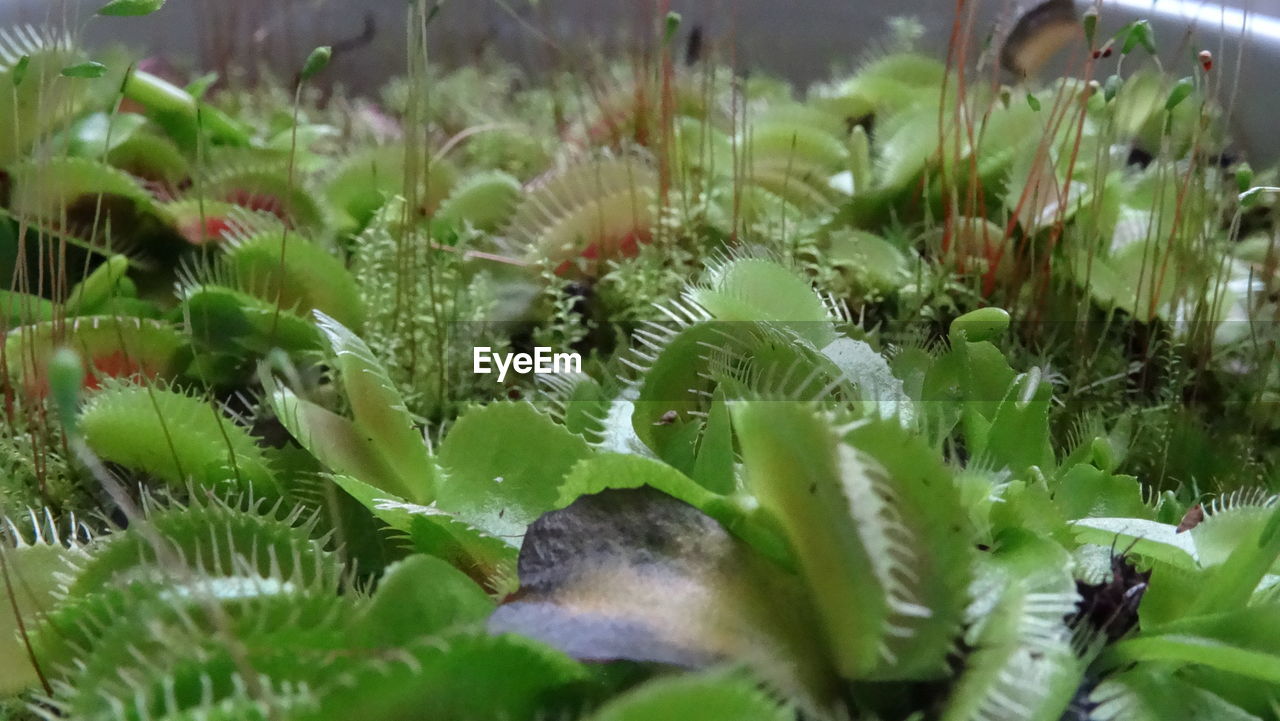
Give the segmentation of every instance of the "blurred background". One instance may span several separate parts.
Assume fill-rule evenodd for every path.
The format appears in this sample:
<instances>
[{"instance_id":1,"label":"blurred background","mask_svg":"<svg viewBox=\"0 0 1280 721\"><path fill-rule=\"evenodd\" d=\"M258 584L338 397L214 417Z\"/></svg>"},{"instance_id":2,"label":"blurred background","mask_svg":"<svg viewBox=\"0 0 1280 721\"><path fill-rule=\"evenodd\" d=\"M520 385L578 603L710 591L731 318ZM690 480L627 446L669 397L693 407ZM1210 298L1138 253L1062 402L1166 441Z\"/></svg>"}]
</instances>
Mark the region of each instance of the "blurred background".
<instances>
[{"instance_id":1,"label":"blurred background","mask_svg":"<svg viewBox=\"0 0 1280 721\"><path fill-rule=\"evenodd\" d=\"M102 0L82 0L76 22L92 45L122 43L178 65L210 69L259 64L289 78L312 48L323 43L344 48L327 75L352 89L377 88L387 77L403 71L405 60L405 0L170 0L160 12L142 19L90 18ZM834 68L849 68L888 33L887 21L894 16L915 16L923 27L922 47L944 56L958 0L670 0L670 9L683 15L682 35L698 28L709 48L725 61L731 56L740 70L763 70L803 85L826 78ZM1152 21L1165 62L1188 68L1186 57L1203 48L1212 50L1225 77L1236 78L1238 94L1232 125L1237 145L1257 161L1280 160L1280 136L1274 120L1280 111L1280 0L1101 0L1103 26L1116 27L1139 17ZM586 41L603 48L633 53L655 38L660 0L444 0L430 30L431 54L436 61L456 66L492 52L534 69L572 65L574 52ZM77 0L0 0L0 24L43 23L77 16ZM984 38L998 18L1013 11L1016 0L968 0L975 8L974 35ZM1082 10L1094 2L1080 0Z\"/></svg>"}]
</instances>

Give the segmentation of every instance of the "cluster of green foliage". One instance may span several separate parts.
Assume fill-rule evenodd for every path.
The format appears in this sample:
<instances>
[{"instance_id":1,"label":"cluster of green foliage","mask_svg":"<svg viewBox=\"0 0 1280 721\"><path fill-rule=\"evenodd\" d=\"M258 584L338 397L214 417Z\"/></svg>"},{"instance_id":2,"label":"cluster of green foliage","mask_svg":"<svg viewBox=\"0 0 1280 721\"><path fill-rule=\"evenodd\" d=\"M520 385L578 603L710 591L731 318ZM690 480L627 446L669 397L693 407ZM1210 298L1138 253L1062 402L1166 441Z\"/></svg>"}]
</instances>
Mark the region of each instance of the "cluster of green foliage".
<instances>
[{"instance_id":1,"label":"cluster of green foliage","mask_svg":"<svg viewBox=\"0 0 1280 721\"><path fill-rule=\"evenodd\" d=\"M125 63L94 61L62 33L21 28L0 36L0 165L4 165L0 267L5 272L0 497L0 718L151 719L654 719L1231 720L1280 718L1280 309L1274 197L1269 178L1230 156L1211 70L1179 80L1141 65L1155 40L1142 22L1103 39L1086 18L1092 81L982 85L899 42L799 101L783 82L740 78L706 60L675 67L670 17L660 59L536 83L497 63L446 73L427 63L424 32L436 11L412 3L409 71L375 102L321 94L313 85L332 54L319 48L289 87L215 88L208 77L183 88ZM471 372L472 345L519 352L543 345L582 352L584 372L497 380ZM104 13L143 14L162 2L115 0Z\"/></svg>"}]
</instances>

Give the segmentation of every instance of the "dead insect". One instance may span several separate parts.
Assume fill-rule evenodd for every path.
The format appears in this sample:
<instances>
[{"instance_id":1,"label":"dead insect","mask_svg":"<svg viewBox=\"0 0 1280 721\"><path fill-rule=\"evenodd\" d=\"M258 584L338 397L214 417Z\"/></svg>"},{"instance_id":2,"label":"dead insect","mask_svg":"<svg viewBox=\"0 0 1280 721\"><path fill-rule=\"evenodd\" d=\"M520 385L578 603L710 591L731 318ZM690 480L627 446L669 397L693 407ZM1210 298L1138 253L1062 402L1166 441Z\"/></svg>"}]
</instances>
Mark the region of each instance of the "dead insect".
<instances>
[{"instance_id":1,"label":"dead insect","mask_svg":"<svg viewBox=\"0 0 1280 721\"><path fill-rule=\"evenodd\" d=\"M668 410L660 416L658 420L653 423L654 426L662 426L674 424L678 419L678 412L674 410Z\"/></svg>"},{"instance_id":2,"label":"dead insect","mask_svg":"<svg viewBox=\"0 0 1280 721\"><path fill-rule=\"evenodd\" d=\"M1150 571L1141 572L1126 558L1130 549L1117 553L1112 548L1110 577L1097 585L1077 580L1076 585L1081 599L1076 613L1069 621L1073 628L1084 622L1113 641L1123 636L1138 623L1138 607L1148 586Z\"/></svg>"},{"instance_id":3,"label":"dead insect","mask_svg":"<svg viewBox=\"0 0 1280 721\"><path fill-rule=\"evenodd\" d=\"M1176 529L1176 533L1182 533L1190 530L1200 524L1205 519L1205 514L1201 504L1196 504L1187 510Z\"/></svg>"}]
</instances>

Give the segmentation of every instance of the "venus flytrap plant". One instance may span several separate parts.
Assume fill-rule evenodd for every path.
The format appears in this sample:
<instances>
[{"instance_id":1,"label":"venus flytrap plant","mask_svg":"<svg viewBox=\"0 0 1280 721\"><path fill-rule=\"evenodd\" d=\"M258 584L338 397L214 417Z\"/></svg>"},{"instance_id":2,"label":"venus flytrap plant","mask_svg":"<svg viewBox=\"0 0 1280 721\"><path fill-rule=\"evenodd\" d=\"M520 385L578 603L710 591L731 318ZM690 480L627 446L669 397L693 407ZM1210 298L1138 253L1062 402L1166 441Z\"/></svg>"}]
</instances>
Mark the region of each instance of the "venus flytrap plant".
<instances>
[{"instance_id":1,"label":"venus flytrap plant","mask_svg":"<svg viewBox=\"0 0 1280 721\"><path fill-rule=\"evenodd\" d=\"M69 558L83 553L81 529L74 521L65 543L61 531L51 515L40 516L33 510L24 517L6 509L7 516L0 538L0 568L6 601L0 614L0 633L3 639L3 689L0 693L13 694L38 684L50 691L49 682L31 645L31 635L37 622L54 604L59 586L55 576Z\"/></svg>"},{"instance_id":2,"label":"venus flytrap plant","mask_svg":"<svg viewBox=\"0 0 1280 721\"><path fill-rule=\"evenodd\" d=\"M230 487L268 498L278 496L281 489L263 452L244 428L221 415L222 411L195 397L163 387L148 388L143 385L109 382L92 394L82 408L77 422L86 444L100 457L179 487L191 483L208 490Z\"/></svg>"},{"instance_id":3,"label":"venus flytrap plant","mask_svg":"<svg viewBox=\"0 0 1280 721\"><path fill-rule=\"evenodd\" d=\"M956 521L916 517L930 502L924 498L951 490L944 473L921 479L898 477L875 458L843 445L863 433L875 433L874 425L853 430L848 440L798 403L757 401L734 408L734 419L743 447L752 491L767 511L779 517L794 546L803 576L817 603L837 669L847 678L928 678L945 672L944 658L959 628L965 561L947 555L962 552L965 543ZM939 512L958 503L936 503L933 509ZM807 469L798 479L791 470L799 465ZM938 539L925 539L923 533L940 533ZM790 436L766 430L770 428L784 429ZM928 484L919 490L904 484Z\"/></svg>"},{"instance_id":4,"label":"venus flytrap plant","mask_svg":"<svg viewBox=\"0 0 1280 721\"><path fill-rule=\"evenodd\" d=\"M206 266L190 272L192 286L219 285L252 296L277 308L305 318L314 310L330 313L357 330L363 322L363 308L355 283L340 261L315 242L299 236L279 250L286 231L284 225L271 216L257 217L236 210L230 217L231 223L222 238L223 251Z\"/></svg>"},{"instance_id":5,"label":"venus flytrap plant","mask_svg":"<svg viewBox=\"0 0 1280 721\"><path fill-rule=\"evenodd\" d=\"M1083 677L1085 661L1078 656L1066 618L1074 612L1080 600L1069 570L1071 563L1064 549L1035 535L1013 532L1000 537L991 555L978 563L972 589L974 597L966 611L970 625L966 637L975 650L957 682L943 719L1061 719Z\"/></svg>"},{"instance_id":6,"label":"venus flytrap plant","mask_svg":"<svg viewBox=\"0 0 1280 721\"><path fill-rule=\"evenodd\" d=\"M185 370L190 360L186 339L170 325L150 319L94 315L74 318L58 324L55 320L16 328L8 332L5 343L10 375L26 393L35 398L42 397L49 389L47 367L59 347L67 346L77 351L85 360L86 367L83 385L97 387L104 378L144 378L172 380Z\"/></svg>"},{"instance_id":7,"label":"venus flytrap plant","mask_svg":"<svg viewBox=\"0 0 1280 721\"><path fill-rule=\"evenodd\" d=\"M315 316L332 349L357 426L392 467L409 499L429 500L436 494L435 469L422 434L417 428L385 371L373 356L367 345L352 332L322 312L316 311Z\"/></svg>"},{"instance_id":8,"label":"venus flytrap plant","mask_svg":"<svg viewBox=\"0 0 1280 721\"><path fill-rule=\"evenodd\" d=\"M528 255L531 260L544 263L557 273L594 275L599 263L605 259L636 254L638 243L647 242L652 231L652 199L657 187L657 175L643 160L625 158L607 159L591 160L543 179L531 191L517 208L506 234L515 253ZM584 247L583 239L595 239Z\"/></svg>"}]
</instances>

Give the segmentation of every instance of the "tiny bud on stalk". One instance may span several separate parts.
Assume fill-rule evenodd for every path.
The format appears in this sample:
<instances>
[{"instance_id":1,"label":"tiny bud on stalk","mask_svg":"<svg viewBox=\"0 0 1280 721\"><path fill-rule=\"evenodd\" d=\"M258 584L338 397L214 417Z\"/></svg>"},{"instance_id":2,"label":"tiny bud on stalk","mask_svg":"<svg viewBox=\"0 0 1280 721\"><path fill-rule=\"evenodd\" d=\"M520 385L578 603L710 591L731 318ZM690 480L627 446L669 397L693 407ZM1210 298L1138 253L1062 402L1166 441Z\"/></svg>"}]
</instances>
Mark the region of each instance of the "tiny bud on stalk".
<instances>
[{"instance_id":1,"label":"tiny bud on stalk","mask_svg":"<svg viewBox=\"0 0 1280 721\"><path fill-rule=\"evenodd\" d=\"M1243 163L1235 170L1235 178L1238 191L1241 193L1247 192L1253 185L1254 171L1248 163Z\"/></svg>"},{"instance_id":2,"label":"tiny bud on stalk","mask_svg":"<svg viewBox=\"0 0 1280 721\"><path fill-rule=\"evenodd\" d=\"M333 49L329 46L320 46L312 51L305 62L300 75L301 81L306 81L325 68L331 59Z\"/></svg>"},{"instance_id":3,"label":"tiny bud on stalk","mask_svg":"<svg viewBox=\"0 0 1280 721\"><path fill-rule=\"evenodd\" d=\"M1104 96L1106 101L1109 102L1115 98L1123 84L1123 79L1118 75L1112 74L1106 81L1104 85Z\"/></svg>"},{"instance_id":4,"label":"tiny bud on stalk","mask_svg":"<svg viewBox=\"0 0 1280 721\"><path fill-rule=\"evenodd\" d=\"M675 35L679 28L682 18L680 14L676 12L670 12L666 15L665 22L665 27L663 39L663 47L667 46Z\"/></svg>"},{"instance_id":5,"label":"tiny bud on stalk","mask_svg":"<svg viewBox=\"0 0 1280 721\"><path fill-rule=\"evenodd\" d=\"M1211 71L1213 67L1213 54L1208 50L1202 50L1198 55L1198 59L1201 66L1204 71L1207 72Z\"/></svg>"},{"instance_id":6,"label":"tiny bud on stalk","mask_svg":"<svg viewBox=\"0 0 1280 721\"><path fill-rule=\"evenodd\" d=\"M1140 46L1153 56L1157 53L1153 29L1148 20L1140 20L1133 23L1120 32L1125 33L1125 39L1121 51L1126 56Z\"/></svg>"},{"instance_id":7,"label":"tiny bud on stalk","mask_svg":"<svg viewBox=\"0 0 1280 721\"><path fill-rule=\"evenodd\" d=\"M61 348L55 352L50 360L47 374L51 398L54 403L61 425L68 434L74 434L77 423L77 416L80 394L84 380L84 368L78 353L70 348Z\"/></svg>"},{"instance_id":8,"label":"tiny bud on stalk","mask_svg":"<svg viewBox=\"0 0 1280 721\"><path fill-rule=\"evenodd\" d=\"M1083 27L1088 45L1092 48L1096 35L1096 31L1098 19L1098 12L1096 7L1092 7L1083 13L1082 18Z\"/></svg>"},{"instance_id":9,"label":"tiny bud on stalk","mask_svg":"<svg viewBox=\"0 0 1280 721\"><path fill-rule=\"evenodd\" d=\"M12 83L14 87L20 86L25 78L30 62L30 55L23 54L14 65L11 74Z\"/></svg>"}]
</instances>

